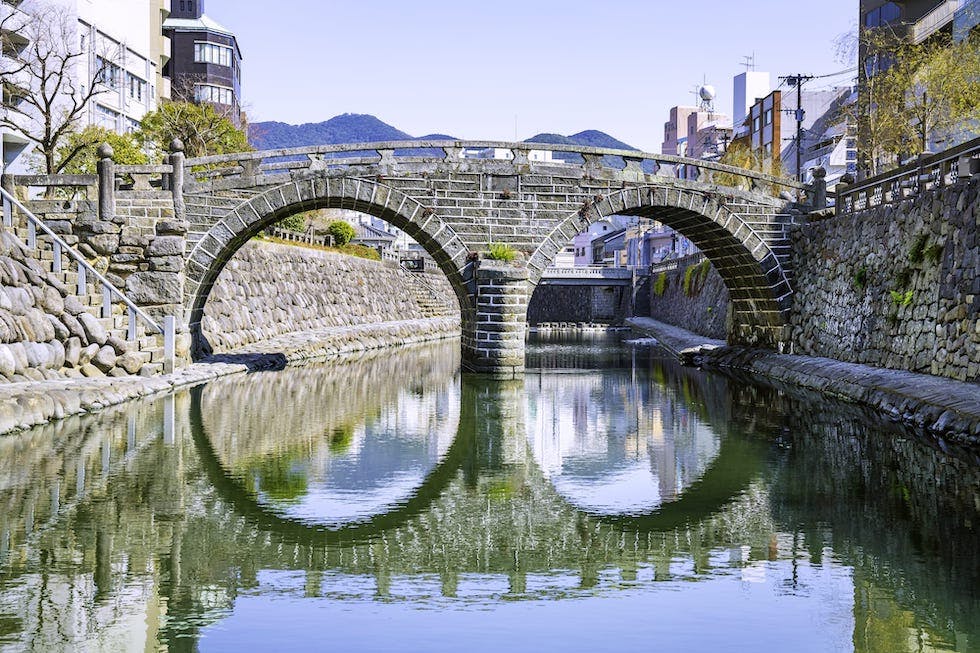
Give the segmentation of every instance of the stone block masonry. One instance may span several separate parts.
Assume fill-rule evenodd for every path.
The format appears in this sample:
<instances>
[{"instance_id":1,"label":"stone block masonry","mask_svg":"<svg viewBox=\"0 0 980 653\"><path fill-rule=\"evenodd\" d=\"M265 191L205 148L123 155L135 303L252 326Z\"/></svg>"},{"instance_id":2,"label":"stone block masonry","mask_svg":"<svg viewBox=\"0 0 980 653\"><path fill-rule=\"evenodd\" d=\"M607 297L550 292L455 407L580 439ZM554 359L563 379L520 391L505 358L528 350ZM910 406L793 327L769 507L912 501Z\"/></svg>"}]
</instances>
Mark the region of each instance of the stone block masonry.
<instances>
[{"instance_id":1,"label":"stone block masonry","mask_svg":"<svg viewBox=\"0 0 980 653\"><path fill-rule=\"evenodd\" d=\"M965 381L980 381L980 260L978 192L980 181L976 177L937 191L926 192L897 204L883 206L848 215L816 220L791 231L796 292L792 301L790 345L795 353L937 375Z\"/></svg>"},{"instance_id":2,"label":"stone block masonry","mask_svg":"<svg viewBox=\"0 0 980 653\"><path fill-rule=\"evenodd\" d=\"M449 284L442 275L427 275L426 288L420 293L420 282L415 276L389 264L306 248L252 240L242 247L220 274L206 305L202 331L216 353L232 351L291 333L312 332L379 323L402 323L434 317L430 302L424 302L427 294L440 294L441 306L458 306L458 301ZM444 310L444 315L454 335L458 335L459 311Z\"/></svg>"},{"instance_id":3,"label":"stone block masonry","mask_svg":"<svg viewBox=\"0 0 980 653\"><path fill-rule=\"evenodd\" d=\"M726 321L729 308L729 292L720 276L714 268L709 266L706 273L692 272L688 292L684 291L684 279L688 269L699 264L693 261L688 264L680 264L677 269L653 274L650 280L650 303L649 316L659 321L667 323L710 338L724 340L727 334ZM663 280L657 281L662 274Z\"/></svg>"},{"instance_id":4,"label":"stone block masonry","mask_svg":"<svg viewBox=\"0 0 980 653\"><path fill-rule=\"evenodd\" d=\"M496 261L481 261L475 271L476 298L475 325L464 325L462 341L462 365L468 371L486 373L503 379L522 375L525 367L524 354L527 309L530 296L527 269Z\"/></svg>"},{"instance_id":5,"label":"stone block masonry","mask_svg":"<svg viewBox=\"0 0 980 653\"><path fill-rule=\"evenodd\" d=\"M603 324L607 325L620 324L626 316L625 309L624 295L631 290L625 286L578 286L553 284L555 285L540 285L534 290L529 303L527 320L529 325L572 323Z\"/></svg>"}]
</instances>

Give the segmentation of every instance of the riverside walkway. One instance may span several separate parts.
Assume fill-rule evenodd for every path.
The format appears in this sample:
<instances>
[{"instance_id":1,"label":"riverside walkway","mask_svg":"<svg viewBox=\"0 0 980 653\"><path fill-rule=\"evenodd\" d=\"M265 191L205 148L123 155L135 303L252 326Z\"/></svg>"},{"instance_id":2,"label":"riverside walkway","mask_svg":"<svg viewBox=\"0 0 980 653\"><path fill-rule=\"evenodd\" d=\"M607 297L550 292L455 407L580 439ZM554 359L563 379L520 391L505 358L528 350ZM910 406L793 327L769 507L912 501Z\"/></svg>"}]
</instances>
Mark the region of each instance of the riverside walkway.
<instances>
[{"instance_id":1,"label":"riverside walkway","mask_svg":"<svg viewBox=\"0 0 980 653\"><path fill-rule=\"evenodd\" d=\"M762 376L777 382L819 392L881 411L887 418L921 428L933 435L973 447L980 445L980 385L900 370L886 369L825 358L784 354L756 349L732 346L650 318L635 317L626 321L636 330L651 336L676 355L692 355L704 367L738 369Z\"/></svg>"}]
</instances>

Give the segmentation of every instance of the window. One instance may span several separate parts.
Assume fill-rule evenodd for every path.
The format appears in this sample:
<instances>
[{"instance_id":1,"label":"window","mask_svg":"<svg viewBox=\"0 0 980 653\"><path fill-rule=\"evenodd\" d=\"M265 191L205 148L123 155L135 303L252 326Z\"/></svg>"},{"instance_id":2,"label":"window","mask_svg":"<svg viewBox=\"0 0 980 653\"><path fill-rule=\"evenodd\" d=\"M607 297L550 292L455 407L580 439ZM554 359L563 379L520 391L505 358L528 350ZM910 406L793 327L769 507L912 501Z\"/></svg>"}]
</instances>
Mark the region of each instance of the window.
<instances>
[{"instance_id":1,"label":"window","mask_svg":"<svg viewBox=\"0 0 980 653\"><path fill-rule=\"evenodd\" d=\"M196 42L194 46L194 61L198 63L208 63L231 67L232 63L232 48L228 46L213 43L201 42Z\"/></svg>"},{"instance_id":2,"label":"window","mask_svg":"<svg viewBox=\"0 0 980 653\"><path fill-rule=\"evenodd\" d=\"M98 55L96 59L98 73L97 80L110 88L118 88L121 82L122 72L121 68L112 62Z\"/></svg>"},{"instance_id":3,"label":"window","mask_svg":"<svg viewBox=\"0 0 980 653\"><path fill-rule=\"evenodd\" d=\"M95 120L96 124L107 129L116 130L118 125L119 113L111 109L100 104L95 104Z\"/></svg>"},{"instance_id":4,"label":"window","mask_svg":"<svg viewBox=\"0 0 980 653\"><path fill-rule=\"evenodd\" d=\"M772 124L773 120L773 113L772 109L766 109L764 116L764 124L767 125Z\"/></svg>"},{"instance_id":5,"label":"window","mask_svg":"<svg viewBox=\"0 0 980 653\"><path fill-rule=\"evenodd\" d=\"M760 118L761 117L757 116L753 118L752 126L752 130L756 132L760 130Z\"/></svg>"},{"instance_id":6,"label":"window","mask_svg":"<svg viewBox=\"0 0 980 653\"><path fill-rule=\"evenodd\" d=\"M764 157L768 158L772 156L772 144L773 143L769 142L764 144L763 149Z\"/></svg>"},{"instance_id":7,"label":"window","mask_svg":"<svg viewBox=\"0 0 980 653\"><path fill-rule=\"evenodd\" d=\"M135 75L127 72L128 92L129 98L141 102L146 94L147 86L147 82Z\"/></svg>"},{"instance_id":8,"label":"window","mask_svg":"<svg viewBox=\"0 0 980 653\"><path fill-rule=\"evenodd\" d=\"M864 27L873 28L889 24L898 20L901 16L901 8L894 2L888 2L881 6L872 10L865 14Z\"/></svg>"},{"instance_id":9,"label":"window","mask_svg":"<svg viewBox=\"0 0 980 653\"><path fill-rule=\"evenodd\" d=\"M228 88L204 84L200 84L195 87L195 101L200 102L208 102L218 104L233 105L233 90Z\"/></svg>"}]
</instances>

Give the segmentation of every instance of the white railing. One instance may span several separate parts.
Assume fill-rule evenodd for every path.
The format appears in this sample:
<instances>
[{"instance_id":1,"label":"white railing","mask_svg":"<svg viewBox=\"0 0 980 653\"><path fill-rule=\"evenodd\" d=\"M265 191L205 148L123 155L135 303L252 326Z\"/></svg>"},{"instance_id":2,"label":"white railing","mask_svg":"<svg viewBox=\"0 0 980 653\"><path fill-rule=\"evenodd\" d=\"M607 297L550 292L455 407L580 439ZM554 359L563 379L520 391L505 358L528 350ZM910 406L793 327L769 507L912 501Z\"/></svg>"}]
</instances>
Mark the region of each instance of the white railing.
<instances>
[{"instance_id":1,"label":"white railing","mask_svg":"<svg viewBox=\"0 0 980 653\"><path fill-rule=\"evenodd\" d=\"M161 326L136 305L100 273L78 252L69 245L12 195L6 190L0 187L3 209L3 224L13 232L13 208L17 209L25 216L28 234L26 246L34 252L38 247L38 229L50 239L53 254L52 273L59 274L64 271L64 257L75 262L77 275L76 293L80 296L87 296L87 285L90 281L101 286L103 298L101 313L103 318L112 318L112 305L117 302L122 302L127 308L127 340L136 341L138 336L138 325L141 320L151 331L164 335L164 371L168 373L173 371L175 366L175 328L176 324L174 316L165 316Z\"/></svg>"},{"instance_id":2,"label":"white railing","mask_svg":"<svg viewBox=\"0 0 980 653\"><path fill-rule=\"evenodd\" d=\"M673 259L668 259L651 265L649 271L651 275L675 270L682 266L686 267L700 263L705 260L705 255L701 252Z\"/></svg>"},{"instance_id":3,"label":"white railing","mask_svg":"<svg viewBox=\"0 0 980 653\"><path fill-rule=\"evenodd\" d=\"M632 278L632 270L628 268L617 268L598 266L591 266L587 267L548 267L542 273L542 279L553 278L605 279L628 279Z\"/></svg>"}]
</instances>

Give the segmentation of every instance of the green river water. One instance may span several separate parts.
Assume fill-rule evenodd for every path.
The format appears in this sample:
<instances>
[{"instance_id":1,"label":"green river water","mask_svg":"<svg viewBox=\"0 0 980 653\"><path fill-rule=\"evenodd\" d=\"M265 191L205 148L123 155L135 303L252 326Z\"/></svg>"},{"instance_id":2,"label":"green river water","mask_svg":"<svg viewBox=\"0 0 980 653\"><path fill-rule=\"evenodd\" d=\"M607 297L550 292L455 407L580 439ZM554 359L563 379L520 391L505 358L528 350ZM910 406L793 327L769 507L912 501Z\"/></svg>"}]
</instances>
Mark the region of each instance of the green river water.
<instances>
[{"instance_id":1,"label":"green river water","mask_svg":"<svg viewBox=\"0 0 980 653\"><path fill-rule=\"evenodd\" d=\"M358 359L222 379L163 398L121 406L0 438L0 651L882 651L980 651L980 464L977 457L880 421L852 406L742 378L680 367L650 341L583 337L531 343L525 379L504 382L460 374L458 341L367 353Z\"/></svg>"}]
</instances>

